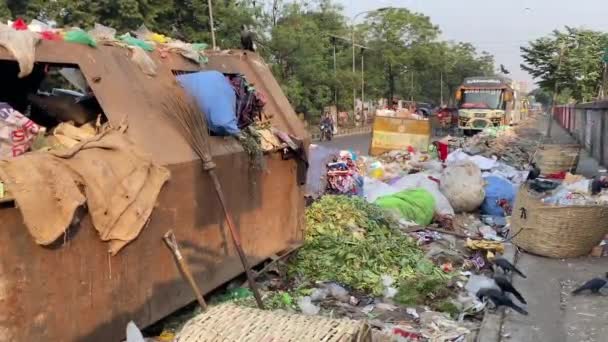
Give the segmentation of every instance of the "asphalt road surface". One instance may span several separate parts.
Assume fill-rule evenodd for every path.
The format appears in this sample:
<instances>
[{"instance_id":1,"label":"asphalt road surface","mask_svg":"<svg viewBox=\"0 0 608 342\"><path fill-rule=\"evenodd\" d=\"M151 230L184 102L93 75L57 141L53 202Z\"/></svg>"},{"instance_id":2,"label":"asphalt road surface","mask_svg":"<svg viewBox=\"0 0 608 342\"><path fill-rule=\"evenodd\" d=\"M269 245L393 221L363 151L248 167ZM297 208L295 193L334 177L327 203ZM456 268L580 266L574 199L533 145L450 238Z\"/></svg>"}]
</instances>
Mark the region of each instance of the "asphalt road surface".
<instances>
[{"instance_id":1,"label":"asphalt road surface","mask_svg":"<svg viewBox=\"0 0 608 342\"><path fill-rule=\"evenodd\" d=\"M342 137L336 137L330 141L316 142L316 144L329 148L333 149L344 150L352 150L359 155L368 155L371 142L371 133L366 133L368 134L354 135Z\"/></svg>"}]
</instances>

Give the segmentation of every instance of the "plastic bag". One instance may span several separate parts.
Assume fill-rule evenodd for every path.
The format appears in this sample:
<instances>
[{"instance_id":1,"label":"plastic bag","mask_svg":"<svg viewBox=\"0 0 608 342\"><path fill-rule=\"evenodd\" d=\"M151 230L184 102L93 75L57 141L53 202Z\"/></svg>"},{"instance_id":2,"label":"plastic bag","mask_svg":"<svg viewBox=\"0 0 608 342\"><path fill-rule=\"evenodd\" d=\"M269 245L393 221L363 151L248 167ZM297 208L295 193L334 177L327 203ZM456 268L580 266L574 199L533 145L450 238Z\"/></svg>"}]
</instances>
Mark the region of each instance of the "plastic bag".
<instances>
[{"instance_id":1,"label":"plastic bag","mask_svg":"<svg viewBox=\"0 0 608 342\"><path fill-rule=\"evenodd\" d=\"M585 195L591 195L591 186L592 180L585 179L581 179L583 180L580 180L570 184L566 184L565 187L569 192Z\"/></svg>"},{"instance_id":2,"label":"plastic bag","mask_svg":"<svg viewBox=\"0 0 608 342\"><path fill-rule=\"evenodd\" d=\"M441 215L447 215L454 216L455 212L446 196L439 190L439 184L436 182L428 178L428 176L422 173L417 174L407 175L392 184L392 187L398 191L416 188L422 188L428 191L435 198L435 212Z\"/></svg>"},{"instance_id":3,"label":"plastic bag","mask_svg":"<svg viewBox=\"0 0 608 342\"><path fill-rule=\"evenodd\" d=\"M95 40L102 41L112 41L116 39L115 37L117 32L116 30L110 27L108 27L98 23L95 23L94 27L93 29L89 31L89 35L95 39Z\"/></svg>"},{"instance_id":4,"label":"plastic bag","mask_svg":"<svg viewBox=\"0 0 608 342\"><path fill-rule=\"evenodd\" d=\"M391 195L378 198L374 203L384 209L388 210L397 215L398 218L409 220L425 226L431 223L434 215L435 207L435 201L432 195L425 189L413 189L399 192Z\"/></svg>"},{"instance_id":5,"label":"plastic bag","mask_svg":"<svg viewBox=\"0 0 608 342\"><path fill-rule=\"evenodd\" d=\"M484 178L486 185L484 189L485 193L485 197L481 206L481 212L486 215L497 216L505 216L505 210L496 202L503 199L507 201L510 207L512 208L516 193L513 184L504 178L495 176L489 176Z\"/></svg>"},{"instance_id":6,"label":"plastic bag","mask_svg":"<svg viewBox=\"0 0 608 342\"><path fill-rule=\"evenodd\" d=\"M379 180L371 178L365 177L364 179L363 196L368 202L373 203L377 199L381 197L391 195L400 191L395 188Z\"/></svg>"},{"instance_id":7,"label":"plastic bag","mask_svg":"<svg viewBox=\"0 0 608 342\"><path fill-rule=\"evenodd\" d=\"M313 304L311 298L309 297L302 297L298 302L298 306L303 314L306 315L315 315L319 313L320 309L321 308Z\"/></svg>"},{"instance_id":8,"label":"plastic bag","mask_svg":"<svg viewBox=\"0 0 608 342\"><path fill-rule=\"evenodd\" d=\"M97 44L94 38L86 32L80 29L74 29L65 33L64 37L64 41L74 43L91 46L96 48Z\"/></svg>"},{"instance_id":9,"label":"plastic bag","mask_svg":"<svg viewBox=\"0 0 608 342\"><path fill-rule=\"evenodd\" d=\"M20 71L18 75L20 79L27 76L32 73L35 59L35 49L40 39L36 33L25 30L26 31L17 31L5 25L0 24L0 45L7 49L19 63Z\"/></svg>"},{"instance_id":10,"label":"plastic bag","mask_svg":"<svg viewBox=\"0 0 608 342\"><path fill-rule=\"evenodd\" d=\"M129 33L123 34L125 35L120 36L120 40L121 40L125 43L130 46L137 46L148 52L150 52L154 51L154 46L151 44L142 40L132 37Z\"/></svg>"},{"instance_id":11,"label":"plastic bag","mask_svg":"<svg viewBox=\"0 0 608 342\"><path fill-rule=\"evenodd\" d=\"M481 170L473 162L465 162L449 166L445 169L442 175L440 189L442 193L446 196L456 213L463 212L472 212L479 208L485 198L484 181L482 177Z\"/></svg>"},{"instance_id":12,"label":"plastic bag","mask_svg":"<svg viewBox=\"0 0 608 342\"><path fill-rule=\"evenodd\" d=\"M221 135L236 135L240 133L237 122L236 113L236 95L232 87L223 74L217 71L205 71L194 73L181 75L176 78L190 95L194 97L198 106L205 115L208 123L209 129L216 134Z\"/></svg>"},{"instance_id":13,"label":"plastic bag","mask_svg":"<svg viewBox=\"0 0 608 342\"><path fill-rule=\"evenodd\" d=\"M156 76L157 72L157 66L148 54L141 48L137 46L131 46L132 54L131 60L138 65L141 70L147 75L152 76Z\"/></svg>"},{"instance_id":14,"label":"plastic bag","mask_svg":"<svg viewBox=\"0 0 608 342\"><path fill-rule=\"evenodd\" d=\"M135 33L136 37L139 39L146 41L151 41L160 44L164 44L168 42L168 38L165 36L161 34L155 33L151 31L143 24L142 24Z\"/></svg>"}]
</instances>

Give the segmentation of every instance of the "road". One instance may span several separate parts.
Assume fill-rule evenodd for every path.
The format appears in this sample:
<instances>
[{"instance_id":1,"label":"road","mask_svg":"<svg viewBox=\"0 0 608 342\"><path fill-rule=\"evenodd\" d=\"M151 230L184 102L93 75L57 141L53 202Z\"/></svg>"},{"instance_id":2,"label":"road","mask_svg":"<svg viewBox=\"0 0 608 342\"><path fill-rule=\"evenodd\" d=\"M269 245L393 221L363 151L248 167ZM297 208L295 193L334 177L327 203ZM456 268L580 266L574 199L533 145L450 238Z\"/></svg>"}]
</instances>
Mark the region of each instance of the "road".
<instances>
[{"instance_id":1,"label":"road","mask_svg":"<svg viewBox=\"0 0 608 342\"><path fill-rule=\"evenodd\" d=\"M325 166L335 154L341 150L351 150L360 155L368 155L371 139L371 134L364 134L341 137L336 137L331 141L317 142L312 145L310 149L309 160L309 166L307 178L306 191L307 195L315 196L321 193L324 189L325 184L324 182Z\"/></svg>"},{"instance_id":2,"label":"road","mask_svg":"<svg viewBox=\"0 0 608 342\"><path fill-rule=\"evenodd\" d=\"M367 155L369 153L369 149L371 141L371 133L366 133L368 134L354 135L342 137L335 137L332 141L316 142L320 145L326 147L330 149L345 150L352 150L359 154Z\"/></svg>"}]
</instances>

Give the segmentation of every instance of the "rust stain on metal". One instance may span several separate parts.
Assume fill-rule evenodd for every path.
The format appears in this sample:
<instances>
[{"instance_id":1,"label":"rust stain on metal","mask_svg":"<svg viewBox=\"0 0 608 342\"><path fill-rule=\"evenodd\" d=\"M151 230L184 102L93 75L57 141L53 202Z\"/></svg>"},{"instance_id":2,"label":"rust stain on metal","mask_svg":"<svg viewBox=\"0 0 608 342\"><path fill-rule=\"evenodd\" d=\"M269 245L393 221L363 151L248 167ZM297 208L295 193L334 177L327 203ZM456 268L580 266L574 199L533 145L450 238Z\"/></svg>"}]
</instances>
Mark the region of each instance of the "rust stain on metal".
<instances>
[{"instance_id":1,"label":"rust stain on metal","mask_svg":"<svg viewBox=\"0 0 608 342\"><path fill-rule=\"evenodd\" d=\"M198 67L177 55L162 59L157 53L151 54L159 67L157 77L146 76L131 61L124 49L104 46L94 49L76 44L43 41L37 49L36 61L79 66L99 100L110 122L117 123L128 119L130 137L159 162L168 166L173 176L162 192L150 221L138 238L115 257L108 259L106 244L100 242L87 216L69 240L52 248L45 248L35 244L23 225L20 212L16 208L0 209L0 242L3 247L0 253L0 338L15 341L116 341L122 339L127 321L134 320L140 327L150 324L195 299L187 284L183 281L169 251L164 247L162 238L167 229L173 228L178 237L180 246L202 291L207 292L243 272L237 255L226 233L220 207L213 194L213 187L206 174L201 172L201 164L187 143L164 119L160 110L161 95L167 88L177 86L172 70L195 71ZM244 250L253 264L302 241L304 203L302 190L296 182L296 165L294 161L284 161L277 155L267 155L267 164L272 173L253 172L249 169L247 157L238 143L229 139L213 138L212 153L218 166L218 175L225 191L226 199L242 237ZM220 69L224 72L242 73L269 99L266 110L273 115L273 125L300 138L308 135L268 68L259 67L263 61L257 56L236 51L228 53L211 53L206 69ZM0 59L12 59L5 49L0 48Z\"/></svg>"}]
</instances>

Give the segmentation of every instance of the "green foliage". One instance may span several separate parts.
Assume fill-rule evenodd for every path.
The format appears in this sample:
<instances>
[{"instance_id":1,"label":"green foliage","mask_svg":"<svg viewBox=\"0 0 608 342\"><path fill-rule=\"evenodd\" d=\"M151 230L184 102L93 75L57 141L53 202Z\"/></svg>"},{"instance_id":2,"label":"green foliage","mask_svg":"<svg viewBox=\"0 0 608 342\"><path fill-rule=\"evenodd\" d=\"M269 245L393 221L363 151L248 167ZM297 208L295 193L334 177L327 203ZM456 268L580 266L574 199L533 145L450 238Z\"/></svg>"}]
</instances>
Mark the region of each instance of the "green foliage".
<instances>
[{"instance_id":1,"label":"green foliage","mask_svg":"<svg viewBox=\"0 0 608 342\"><path fill-rule=\"evenodd\" d=\"M395 301L404 305L421 305L426 304L437 298L444 298L450 295L450 292L447 288L447 278L440 273L422 274L426 276L416 276L408 278L399 283L398 293L395 297Z\"/></svg>"},{"instance_id":2,"label":"green foliage","mask_svg":"<svg viewBox=\"0 0 608 342\"><path fill-rule=\"evenodd\" d=\"M469 44L438 41L440 31L427 16L404 9L389 9L370 13L354 28L356 42L373 50L355 51L356 73L352 71L351 19L345 16L342 8L336 0L314 0L303 2L276 0L213 0L214 23L217 45L222 48L239 48L241 25L249 25L255 29L259 51L271 67L274 74L296 111L311 118L318 117L325 106L334 105L336 95L339 110L353 110L353 88L359 97L361 90L361 55L365 60L365 85L366 99L394 96L438 103L440 95L440 77L444 76L444 98L450 98L464 77L489 74L493 68L493 58L485 53L480 54ZM35 18L56 21L59 26L77 26L87 30L97 23L115 28L121 34L139 28L143 23L151 30L186 41L211 43L208 4L206 0L8 0L0 4L0 17L22 17L27 20ZM334 46L336 53L334 73Z\"/></svg>"},{"instance_id":3,"label":"green foliage","mask_svg":"<svg viewBox=\"0 0 608 342\"><path fill-rule=\"evenodd\" d=\"M414 278L426 281L430 279L442 279L443 274L434 264L424 257L424 254L411 239L391 227L395 223L380 208L358 197L326 196L307 209L306 216L307 231L304 245L300 250L290 268L290 274L300 276L309 281L336 281L347 285L356 290L367 292L379 296L383 290L381 276L389 275L398 283Z\"/></svg>"},{"instance_id":4,"label":"green foliage","mask_svg":"<svg viewBox=\"0 0 608 342\"><path fill-rule=\"evenodd\" d=\"M590 101L598 95L602 79L603 65L603 60L605 49L608 45L608 34L596 31L566 27L564 31L555 31L550 35L530 42L528 47L521 47L523 61L522 68L530 73L533 77L538 79L538 85L542 88L552 92L557 82L559 91L562 94L567 91L575 101Z\"/></svg>"}]
</instances>

